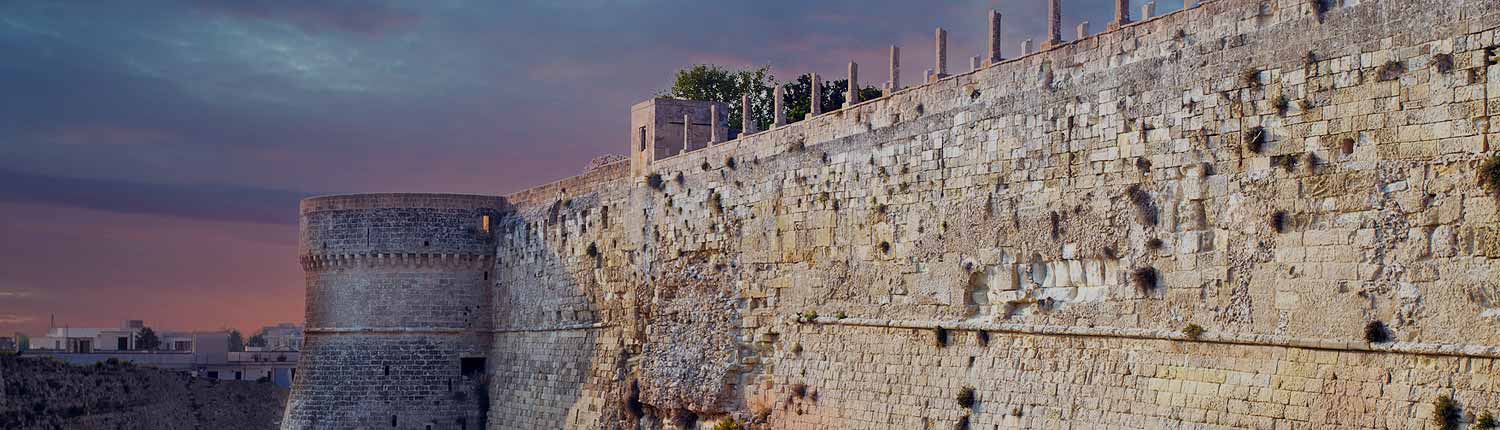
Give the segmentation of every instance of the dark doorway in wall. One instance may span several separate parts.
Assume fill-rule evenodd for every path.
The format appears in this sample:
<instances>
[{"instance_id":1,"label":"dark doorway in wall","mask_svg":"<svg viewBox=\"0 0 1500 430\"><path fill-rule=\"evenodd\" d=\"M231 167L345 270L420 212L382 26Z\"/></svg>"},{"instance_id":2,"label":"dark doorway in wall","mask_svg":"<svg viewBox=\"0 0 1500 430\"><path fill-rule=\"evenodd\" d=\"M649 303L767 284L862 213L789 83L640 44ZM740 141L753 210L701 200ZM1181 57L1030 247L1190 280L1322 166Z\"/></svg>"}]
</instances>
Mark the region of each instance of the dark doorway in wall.
<instances>
[{"instance_id":1,"label":"dark doorway in wall","mask_svg":"<svg viewBox=\"0 0 1500 430\"><path fill-rule=\"evenodd\" d=\"M121 351L128 350L128 338L122 337L117 337L117 350Z\"/></svg>"},{"instance_id":2,"label":"dark doorway in wall","mask_svg":"<svg viewBox=\"0 0 1500 430\"><path fill-rule=\"evenodd\" d=\"M460 364L461 370L461 374L466 377L472 377L485 374L486 360L484 357L463 357Z\"/></svg>"}]
</instances>

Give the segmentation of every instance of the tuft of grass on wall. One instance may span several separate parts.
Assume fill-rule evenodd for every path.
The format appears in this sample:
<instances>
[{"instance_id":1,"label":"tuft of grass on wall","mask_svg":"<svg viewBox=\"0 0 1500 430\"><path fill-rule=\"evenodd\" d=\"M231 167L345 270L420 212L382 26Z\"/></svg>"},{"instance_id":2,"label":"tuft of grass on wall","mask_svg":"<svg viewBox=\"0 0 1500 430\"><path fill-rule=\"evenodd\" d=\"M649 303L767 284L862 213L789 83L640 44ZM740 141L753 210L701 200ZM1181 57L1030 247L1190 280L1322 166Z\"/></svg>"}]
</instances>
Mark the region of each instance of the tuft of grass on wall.
<instances>
[{"instance_id":1,"label":"tuft of grass on wall","mask_svg":"<svg viewBox=\"0 0 1500 430\"><path fill-rule=\"evenodd\" d=\"M1131 271L1130 278L1131 282L1137 290L1143 293L1148 293L1156 288L1158 281L1158 274L1154 267L1140 267Z\"/></svg>"},{"instance_id":2,"label":"tuft of grass on wall","mask_svg":"<svg viewBox=\"0 0 1500 430\"><path fill-rule=\"evenodd\" d=\"M955 397L957 404L964 409L972 409L976 402L976 397L974 389L968 386L963 386L958 392Z\"/></svg>"},{"instance_id":3,"label":"tuft of grass on wall","mask_svg":"<svg viewBox=\"0 0 1500 430\"><path fill-rule=\"evenodd\" d=\"M1440 428L1446 430L1451 430L1458 429L1462 420L1462 413L1457 402L1447 395L1443 395L1437 397L1434 401L1433 418Z\"/></svg>"},{"instance_id":4,"label":"tuft of grass on wall","mask_svg":"<svg viewBox=\"0 0 1500 430\"><path fill-rule=\"evenodd\" d=\"M1378 67L1375 72L1377 81L1383 82L1398 79L1406 70L1405 63L1397 60L1390 60Z\"/></svg>"},{"instance_id":5,"label":"tuft of grass on wall","mask_svg":"<svg viewBox=\"0 0 1500 430\"><path fill-rule=\"evenodd\" d=\"M1500 427L1500 424L1489 411L1484 411L1478 418L1475 423L1476 427L1486 429Z\"/></svg>"},{"instance_id":6,"label":"tuft of grass on wall","mask_svg":"<svg viewBox=\"0 0 1500 430\"><path fill-rule=\"evenodd\" d=\"M719 214L723 213L723 208L722 199L721 195L717 192L713 192L709 197L708 202L709 206L714 214Z\"/></svg>"},{"instance_id":7,"label":"tuft of grass on wall","mask_svg":"<svg viewBox=\"0 0 1500 430\"><path fill-rule=\"evenodd\" d=\"M1145 191L1136 183L1127 188L1126 193L1129 199L1135 206L1138 222L1143 225L1153 226L1158 224L1159 220L1158 212L1153 202L1149 193Z\"/></svg>"},{"instance_id":8,"label":"tuft of grass on wall","mask_svg":"<svg viewBox=\"0 0 1500 430\"><path fill-rule=\"evenodd\" d=\"M1500 197L1500 154L1489 158L1481 163L1478 170L1478 179L1481 187Z\"/></svg>"},{"instance_id":9,"label":"tuft of grass on wall","mask_svg":"<svg viewBox=\"0 0 1500 430\"><path fill-rule=\"evenodd\" d=\"M1260 71L1253 69L1249 69L1242 72L1239 79L1241 86L1253 88L1261 86L1260 76Z\"/></svg>"},{"instance_id":10,"label":"tuft of grass on wall","mask_svg":"<svg viewBox=\"0 0 1500 430\"><path fill-rule=\"evenodd\" d=\"M1204 332L1205 332L1204 328L1196 324L1188 324L1182 331L1183 334L1190 339L1195 340L1199 339Z\"/></svg>"},{"instance_id":11,"label":"tuft of grass on wall","mask_svg":"<svg viewBox=\"0 0 1500 430\"><path fill-rule=\"evenodd\" d=\"M653 173L648 175L646 179L646 183L648 187L654 190L660 191L664 191L664 183L663 179L661 175L657 173Z\"/></svg>"},{"instance_id":12,"label":"tuft of grass on wall","mask_svg":"<svg viewBox=\"0 0 1500 430\"><path fill-rule=\"evenodd\" d=\"M1160 238L1151 238L1146 241L1145 246L1150 250L1158 250L1163 249L1164 243Z\"/></svg>"},{"instance_id":13,"label":"tuft of grass on wall","mask_svg":"<svg viewBox=\"0 0 1500 430\"><path fill-rule=\"evenodd\" d=\"M1054 240L1059 239L1061 232L1061 215L1056 211L1050 211L1049 217L1050 229L1050 237Z\"/></svg>"},{"instance_id":14,"label":"tuft of grass on wall","mask_svg":"<svg viewBox=\"0 0 1500 430\"><path fill-rule=\"evenodd\" d=\"M805 322L814 322L820 315L815 311L810 310L804 312L800 315L801 319Z\"/></svg>"},{"instance_id":15,"label":"tuft of grass on wall","mask_svg":"<svg viewBox=\"0 0 1500 430\"><path fill-rule=\"evenodd\" d=\"M1276 233L1282 233L1285 231L1288 217L1288 214L1283 210L1275 210L1268 218L1269 227Z\"/></svg>"},{"instance_id":16,"label":"tuft of grass on wall","mask_svg":"<svg viewBox=\"0 0 1500 430\"><path fill-rule=\"evenodd\" d=\"M799 399L807 396L808 389L806 384L802 383L796 383L791 386L791 395Z\"/></svg>"},{"instance_id":17,"label":"tuft of grass on wall","mask_svg":"<svg viewBox=\"0 0 1500 430\"><path fill-rule=\"evenodd\" d=\"M1266 139L1264 128L1256 126L1246 130L1242 135L1242 145L1245 151L1252 153L1259 154L1263 152Z\"/></svg>"}]
</instances>

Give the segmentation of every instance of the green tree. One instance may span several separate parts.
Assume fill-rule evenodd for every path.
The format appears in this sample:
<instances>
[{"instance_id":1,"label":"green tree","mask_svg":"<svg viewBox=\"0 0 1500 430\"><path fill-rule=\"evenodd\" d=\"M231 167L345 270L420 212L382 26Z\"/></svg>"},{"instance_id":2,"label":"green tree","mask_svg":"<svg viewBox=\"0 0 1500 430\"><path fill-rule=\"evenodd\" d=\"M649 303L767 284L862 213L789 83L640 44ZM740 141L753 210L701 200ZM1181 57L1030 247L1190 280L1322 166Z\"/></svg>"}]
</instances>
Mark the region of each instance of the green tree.
<instances>
[{"instance_id":1,"label":"green tree","mask_svg":"<svg viewBox=\"0 0 1500 430\"><path fill-rule=\"evenodd\" d=\"M255 347L263 347L267 346L267 342L265 336L265 330L263 329L250 337L246 343L246 346Z\"/></svg>"},{"instance_id":2,"label":"green tree","mask_svg":"<svg viewBox=\"0 0 1500 430\"><path fill-rule=\"evenodd\" d=\"M771 84L774 80L767 67L733 71L717 65L696 65L677 72L670 89L660 94L663 96L691 100L714 101L723 102L729 105L728 127L733 130L740 130L742 122L741 96L748 94L751 96L751 118L756 121L758 128L764 130L772 121L772 114L770 104Z\"/></svg>"},{"instance_id":3,"label":"green tree","mask_svg":"<svg viewBox=\"0 0 1500 430\"><path fill-rule=\"evenodd\" d=\"M716 65L696 65L677 72L670 90L663 92L660 96L691 100L717 101L729 104L729 129L739 130L741 125L741 95L751 94L751 114L760 130L768 129L774 119L772 97L774 85L778 83L767 67L742 70L732 70ZM810 112L811 98L811 75L803 74L793 81L786 83L783 98L789 123L802 120ZM823 81L820 87L822 112L829 112L842 108L848 86L847 78L831 81ZM860 89L861 100L869 100L881 97L882 93L878 88L867 86Z\"/></svg>"},{"instance_id":4,"label":"green tree","mask_svg":"<svg viewBox=\"0 0 1500 430\"><path fill-rule=\"evenodd\" d=\"M138 335L138 338L136 344L136 349L148 351L156 350L161 345L161 340L154 330L148 327L143 327Z\"/></svg>"},{"instance_id":5,"label":"green tree","mask_svg":"<svg viewBox=\"0 0 1500 430\"><path fill-rule=\"evenodd\" d=\"M244 339L242 333L236 329L231 329L228 341L228 350L234 352L243 352L245 349Z\"/></svg>"},{"instance_id":6,"label":"green tree","mask_svg":"<svg viewBox=\"0 0 1500 430\"><path fill-rule=\"evenodd\" d=\"M788 123L803 120L810 111L811 101L811 75L803 74L793 81L786 84L783 101L785 106ZM823 81L820 86L821 101L820 105L823 112L828 112L842 108L846 99L845 95L848 87L847 78L833 81ZM882 93L878 88L866 86L860 90L861 100L869 100L881 97Z\"/></svg>"}]
</instances>

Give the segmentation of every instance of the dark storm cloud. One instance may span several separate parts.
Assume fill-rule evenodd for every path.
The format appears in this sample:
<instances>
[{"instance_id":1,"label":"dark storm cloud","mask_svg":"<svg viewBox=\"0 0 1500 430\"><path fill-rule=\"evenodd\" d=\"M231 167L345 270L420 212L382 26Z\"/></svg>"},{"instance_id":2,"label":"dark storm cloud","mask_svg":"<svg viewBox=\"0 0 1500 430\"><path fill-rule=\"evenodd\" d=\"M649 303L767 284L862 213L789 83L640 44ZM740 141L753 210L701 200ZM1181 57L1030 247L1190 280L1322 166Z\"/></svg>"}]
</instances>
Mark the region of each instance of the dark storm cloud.
<instances>
[{"instance_id":1,"label":"dark storm cloud","mask_svg":"<svg viewBox=\"0 0 1500 430\"><path fill-rule=\"evenodd\" d=\"M128 181L54 177L0 170L0 202L25 203L84 208L116 212L161 215L219 221L295 225L297 221L297 213L293 210L301 199L310 196L305 193L235 186L202 186L171 184L156 184Z\"/></svg>"}]
</instances>

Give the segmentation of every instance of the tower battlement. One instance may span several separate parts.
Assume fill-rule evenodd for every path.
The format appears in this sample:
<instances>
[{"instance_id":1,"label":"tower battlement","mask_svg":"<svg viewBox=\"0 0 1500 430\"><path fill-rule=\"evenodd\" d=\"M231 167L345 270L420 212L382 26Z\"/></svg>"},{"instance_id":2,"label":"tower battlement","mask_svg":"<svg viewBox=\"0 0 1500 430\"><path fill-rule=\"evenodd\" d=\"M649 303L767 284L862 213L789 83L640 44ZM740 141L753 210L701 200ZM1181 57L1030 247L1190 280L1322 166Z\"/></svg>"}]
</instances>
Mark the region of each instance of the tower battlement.
<instances>
[{"instance_id":1,"label":"tower battlement","mask_svg":"<svg viewBox=\"0 0 1500 430\"><path fill-rule=\"evenodd\" d=\"M289 428L470 428L484 423L484 368L491 337L489 278L495 260L494 229L503 208L503 199L491 196L447 194L360 194L308 198L301 202L299 257L307 277L307 337L283 425Z\"/></svg>"}]
</instances>

